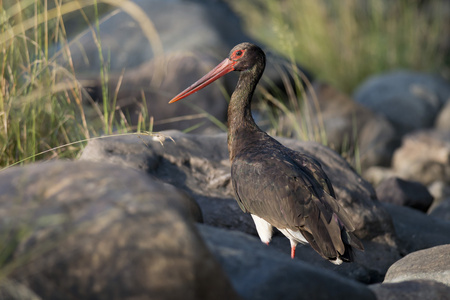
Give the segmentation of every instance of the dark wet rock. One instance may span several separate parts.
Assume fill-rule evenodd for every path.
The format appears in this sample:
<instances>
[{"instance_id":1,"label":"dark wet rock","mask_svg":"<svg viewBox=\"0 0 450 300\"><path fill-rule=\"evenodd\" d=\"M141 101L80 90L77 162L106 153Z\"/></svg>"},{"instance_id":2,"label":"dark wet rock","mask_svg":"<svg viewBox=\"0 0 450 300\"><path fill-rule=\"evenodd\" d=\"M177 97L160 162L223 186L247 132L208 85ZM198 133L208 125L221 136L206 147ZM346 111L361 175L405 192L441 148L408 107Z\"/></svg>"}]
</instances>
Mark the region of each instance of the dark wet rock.
<instances>
[{"instance_id":1,"label":"dark wet rock","mask_svg":"<svg viewBox=\"0 0 450 300\"><path fill-rule=\"evenodd\" d=\"M329 270L315 267L299 260L293 260L287 255L282 255L273 247L269 247L260 242L258 238L240 232L221 229L203 225L198 225L199 230L211 251L217 258L232 281L233 286L244 299L334 299L375 299L373 293L365 286L355 281L346 279Z\"/></svg>"},{"instance_id":2,"label":"dark wet rock","mask_svg":"<svg viewBox=\"0 0 450 300\"><path fill-rule=\"evenodd\" d=\"M420 210L426 213L433 201L433 197L428 190L427 187L418 182L404 180L397 177L392 177L383 181L377 186L376 191L379 201L386 202L402 206L406 206Z\"/></svg>"},{"instance_id":3,"label":"dark wet rock","mask_svg":"<svg viewBox=\"0 0 450 300\"><path fill-rule=\"evenodd\" d=\"M29 288L43 299L207 299L215 298L230 299L238 298L221 268L206 247L196 229L191 211L195 204L185 205L192 201L185 193L140 171L111 164L81 161L77 162L58 161L13 168L0 172L0 235L3 244L9 245L5 270L9 270L6 275Z\"/></svg>"},{"instance_id":4,"label":"dark wet rock","mask_svg":"<svg viewBox=\"0 0 450 300\"><path fill-rule=\"evenodd\" d=\"M393 72L374 76L370 78L357 89L354 95L356 101L376 112L386 117L396 128L401 135L414 130L432 127L441 108L450 97L450 84L444 79L438 76L415 72L407 71L395 71Z\"/></svg>"},{"instance_id":5,"label":"dark wet rock","mask_svg":"<svg viewBox=\"0 0 450 300\"><path fill-rule=\"evenodd\" d=\"M410 208L387 203L381 204L386 208L392 217L395 229L398 239L398 245L405 254L439 245L450 244L450 223L436 218L431 217L417 210Z\"/></svg>"},{"instance_id":6,"label":"dark wet rock","mask_svg":"<svg viewBox=\"0 0 450 300\"><path fill-rule=\"evenodd\" d=\"M385 283L400 282L404 281L421 279L426 280L433 280L444 284L450 287L450 244L447 244L418 251L411 253L395 263L389 268L385 278Z\"/></svg>"},{"instance_id":7,"label":"dark wet rock","mask_svg":"<svg viewBox=\"0 0 450 300\"><path fill-rule=\"evenodd\" d=\"M450 300L450 287L437 281L417 279L419 280L412 280L393 283L387 283L371 285L369 287L376 295L377 299L382 300L416 300L429 299Z\"/></svg>"}]
</instances>

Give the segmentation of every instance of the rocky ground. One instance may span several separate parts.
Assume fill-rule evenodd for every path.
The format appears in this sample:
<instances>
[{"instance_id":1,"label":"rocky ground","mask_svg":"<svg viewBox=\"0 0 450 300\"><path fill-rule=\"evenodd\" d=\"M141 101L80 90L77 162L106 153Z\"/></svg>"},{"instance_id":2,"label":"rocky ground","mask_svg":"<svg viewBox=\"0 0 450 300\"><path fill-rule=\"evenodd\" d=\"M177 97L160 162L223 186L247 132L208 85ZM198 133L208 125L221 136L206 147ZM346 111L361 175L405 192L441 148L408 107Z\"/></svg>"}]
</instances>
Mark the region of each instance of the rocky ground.
<instances>
[{"instance_id":1,"label":"rocky ground","mask_svg":"<svg viewBox=\"0 0 450 300\"><path fill-rule=\"evenodd\" d=\"M289 241L278 233L269 247L260 242L250 216L241 212L233 197L225 133L212 135L190 135L175 131L168 131L159 136L129 135L90 141L78 161L58 161L13 168L0 172L0 214L2 234L11 245L6 257L13 262L0 288L0 295L26 289L23 295L33 292L38 296L23 296L14 299L175 299L234 299L330 299L400 299L407 294L423 299L417 295L436 295L436 299L446 299L450 293L450 223L448 219L427 214L432 198L423 185L399 179L389 179L375 190L368 182L354 172L338 154L319 144L282 138L281 142L294 149L315 155L321 162L333 183L340 203L353 218L357 234L364 243L365 251L357 253L355 263L336 266L324 260L307 245L299 247L296 259L289 259ZM377 194L382 195L380 199L398 203L379 202Z\"/></svg>"},{"instance_id":2,"label":"rocky ground","mask_svg":"<svg viewBox=\"0 0 450 300\"><path fill-rule=\"evenodd\" d=\"M322 116L330 145L338 149L350 135L361 154L361 175L357 174L339 154L317 143L298 141L295 136L278 139L286 146L315 156L322 164L335 188L339 202L351 216L365 248L365 252L356 252L356 262L336 266L324 260L307 245L298 247L296 258L291 260L289 242L281 233L276 233L270 246L260 243L252 219L241 211L233 198L225 133L204 134L210 130L206 123L202 134L186 134L173 130L150 136L134 134L91 140L77 160L44 162L0 170L0 265L0 299L380 299L450 299L450 83L437 75L399 70L371 77L351 95L345 95L326 83L313 81L314 91L319 104L317 114ZM123 66L128 66L119 101L124 106L139 102L140 89L147 86L145 99L150 99L152 109L157 102L160 119L193 113L184 106L166 105L168 99L205 72L190 54L180 53L180 49L196 52L218 53L219 57L209 56L208 63L215 64L238 42L251 39L243 34L238 19L225 4L214 1L170 1L155 1L136 1L152 18L163 39L167 75L157 90L148 82L154 80L155 58L151 49L139 43L117 43L117 33L121 39L141 40L143 33L124 21L123 13L115 14L103 21L104 47L116 59L110 69L120 72ZM208 91L189 100L223 121L226 113L226 103L218 86L212 85ZM95 92L95 76L83 62L73 45L74 64ZM179 18L180 22L173 22L149 9L148 2L161 10L188 11L190 18ZM267 77L276 82L282 80L272 64L279 59L269 55ZM79 40L89 54L93 50L89 33L84 33ZM196 39L185 30L189 25L201 30L202 39ZM225 16L233 18L233 26L226 31L219 20ZM171 123L172 128L185 129L193 122ZM209 98L223 98L222 102L211 104ZM232 77L225 87L233 87Z\"/></svg>"}]
</instances>

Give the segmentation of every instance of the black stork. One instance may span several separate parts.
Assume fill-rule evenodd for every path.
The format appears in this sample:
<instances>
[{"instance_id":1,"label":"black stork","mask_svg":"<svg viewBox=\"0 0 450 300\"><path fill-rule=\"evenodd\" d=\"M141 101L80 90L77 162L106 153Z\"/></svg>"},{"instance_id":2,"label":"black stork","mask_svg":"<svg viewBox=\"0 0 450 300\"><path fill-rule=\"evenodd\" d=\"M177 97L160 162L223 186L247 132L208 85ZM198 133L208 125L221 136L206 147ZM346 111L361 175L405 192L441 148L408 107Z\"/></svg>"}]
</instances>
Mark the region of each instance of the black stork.
<instances>
[{"instance_id":1,"label":"black stork","mask_svg":"<svg viewBox=\"0 0 450 300\"><path fill-rule=\"evenodd\" d=\"M363 246L353 233L354 227L349 216L338 203L331 183L318 161L312 157L285 147L257 126L251 114L251 99L265 68L265 53L257 46L250 43L241 43L233 48L228 57L212 70L169 102L173 103L203 88L231 71L239 71L240 75L236 88L232 95L228 108L228 147L231 164L231 177L237 203L244 212L251 214L261 241L267 244L271 241L273 225L291 241L291 257L295 258L295 250L297 243L308 243L324 258L335 264L353 261L353 247L363 250Z\"/></svg>"}]
</instances>

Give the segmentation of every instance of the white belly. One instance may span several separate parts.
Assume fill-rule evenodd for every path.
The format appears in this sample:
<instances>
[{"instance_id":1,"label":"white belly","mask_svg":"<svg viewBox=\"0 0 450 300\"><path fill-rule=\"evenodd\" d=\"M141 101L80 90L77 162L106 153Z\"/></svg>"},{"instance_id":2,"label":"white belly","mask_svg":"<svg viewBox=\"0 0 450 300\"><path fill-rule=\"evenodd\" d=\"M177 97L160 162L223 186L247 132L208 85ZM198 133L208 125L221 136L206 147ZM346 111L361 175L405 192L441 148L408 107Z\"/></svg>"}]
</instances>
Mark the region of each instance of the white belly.
<instances>
[{"instance_id":1,"label":"white belly","mask_svg":"<svg viewBox=\"0 0 450 300\"><path fill-rule=\"evenodd\" d=\"M263 219L255 215L251 214L253 219L259 236L262 242L266 243L266 244L270 242L273 234L273 226L269 223ZM305 244L308 243L302 234L298 231L294 231L290 229L284 228L286 229L279 229L291 242L296 244L299 243Z\"/></svg>"}]
</instances>

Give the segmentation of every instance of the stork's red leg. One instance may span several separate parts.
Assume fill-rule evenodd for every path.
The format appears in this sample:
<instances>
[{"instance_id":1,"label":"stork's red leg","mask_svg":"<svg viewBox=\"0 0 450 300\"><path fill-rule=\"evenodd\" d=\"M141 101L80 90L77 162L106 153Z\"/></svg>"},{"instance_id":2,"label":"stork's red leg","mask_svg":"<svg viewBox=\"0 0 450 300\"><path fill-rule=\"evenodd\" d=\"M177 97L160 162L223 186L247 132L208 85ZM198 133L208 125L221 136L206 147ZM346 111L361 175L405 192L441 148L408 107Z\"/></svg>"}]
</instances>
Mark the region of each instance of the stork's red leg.
<instances>
[{"instance_id":1,"label":"stork's red leg","mask_svg":"<svg viewBox=\"0 0 450 300\"><path fill-rule=\"evenodd\" d=\"M294 259L295 257L296 245L291 245L291 258Z\"/></svg>"}]
</instances>

